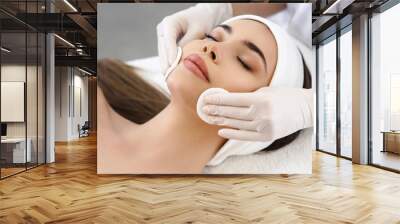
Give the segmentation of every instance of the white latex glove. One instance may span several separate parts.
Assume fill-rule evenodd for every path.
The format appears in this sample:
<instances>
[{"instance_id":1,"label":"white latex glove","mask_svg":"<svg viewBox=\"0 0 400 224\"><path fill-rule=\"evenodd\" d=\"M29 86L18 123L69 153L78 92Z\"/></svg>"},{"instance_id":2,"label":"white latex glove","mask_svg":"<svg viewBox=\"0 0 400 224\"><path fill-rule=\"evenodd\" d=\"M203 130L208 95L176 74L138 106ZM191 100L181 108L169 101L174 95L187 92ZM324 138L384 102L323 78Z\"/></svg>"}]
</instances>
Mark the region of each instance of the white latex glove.
<instances>
[{"instance_id":1,"label":"white latex glove","mask_svg":"<svg viewBox=\"0 0 400 224\"><path fill-rule=\"evenodd\" d=\"M177 45L182 46L191 40L203 38L205 32L210 32L214 27L229 18L233 15L231 3L199 3L194 6L166 17L157 25L158 47L158 51L160 60L162 73L165 74L166 70L171 66L176 57L177 49Z\"/></svg>"},{"instance_id":2,"label":"white latex glove","mask_svg":"<svg viewBox=\"0 0 400 224\"><path fill-rule=\"evenodd\" d=\"M219 130L218 134L225 138L252 141L272 141L286 136L299 130L313 126L313 93L311 89L269 87L264 87L252 93L222 93L206 96L204 100L205 104L202 110L210 116L213 124L220 125L226 127Z\"/></svg>"}]
</instances>

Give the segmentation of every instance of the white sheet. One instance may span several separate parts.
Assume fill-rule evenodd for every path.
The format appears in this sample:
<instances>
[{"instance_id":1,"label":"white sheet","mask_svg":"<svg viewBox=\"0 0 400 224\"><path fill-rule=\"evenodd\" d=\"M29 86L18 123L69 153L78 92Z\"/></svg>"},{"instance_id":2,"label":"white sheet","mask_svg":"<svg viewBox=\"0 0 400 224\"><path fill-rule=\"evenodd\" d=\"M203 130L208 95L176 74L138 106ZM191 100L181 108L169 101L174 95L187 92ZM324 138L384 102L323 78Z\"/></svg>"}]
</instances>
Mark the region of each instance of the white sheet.
<instances>
[{"instance_id":1,"label":"white sheet","mask_svg":"<svg viewBox=\"0 0 400 224\"><path fill-rule=\"evenodd\" d=\"M224 162L216 166L206 166L203 172L207 174L311 174L312 170L312 145L313 129L309 128L302 131L301 133L293 142L286 146L273 151L262 151L254 154L228 157ZM169 96L169 92L160 69L158 57L151 57L126 62L130 65L138 69L137 72L140 76L154 86L158 88Z\"/></svg>"},{"instance_id":2,"label":"white sheet","mask_svg":"<svg viewBox=\"0 0 400 224\"><path fill-rule=\"evenodd\" d=\"M203 173L212 174L312 174L312 143L313 129L309 128L303 130L297 138L291 143L279 149L271 151L262 151L254 154L228 157L222 164L215 166L206 166Z\"/></svg>"}]
</instances>

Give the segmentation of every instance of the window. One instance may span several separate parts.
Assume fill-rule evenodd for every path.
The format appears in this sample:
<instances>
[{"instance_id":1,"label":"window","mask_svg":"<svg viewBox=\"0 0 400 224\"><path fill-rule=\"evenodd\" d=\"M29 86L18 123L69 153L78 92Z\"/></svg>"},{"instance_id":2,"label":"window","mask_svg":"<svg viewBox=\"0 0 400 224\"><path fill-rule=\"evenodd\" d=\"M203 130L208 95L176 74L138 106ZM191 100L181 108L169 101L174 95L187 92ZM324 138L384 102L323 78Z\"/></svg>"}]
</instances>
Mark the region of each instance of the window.
<instances>
[{"instance_id":1,"label":"window","mask_svg":"<svg viewBox=\"0 0 400 224\"><path fill-rule=\"evenodd\" d=\"M324 151L332 153L336 153L336 39L332 38L334 39L322 45L319 45L318 52L318 99L317 106L318 114L318 149Z\"/></svg>"},{"instance_id":2,"label":"window","mask_svg":"<svg viewBox=\"0 0 400 224\"><path fill-rule=\"evenodd\" d=\"M370 128L372 147L370 153L370 159L372 164L400 171L400 132L394 132L400 130L400 65L399 60L400 44L398 40L400 39L400 34L396 28L400 19L400 3L381 13L374 14L371 20L371 73L370 84L371 88L370 107L370 119L371 123Z\"/></svg>"},{"instance_id":3,"label":"window","mask_svg":"<svg viewBox=\"0 0 400 224\"><path fill-rule=\"evenodd\" d=\"M400 131L400 73L396 74L390 74L390 125L390 130L396 131Z\"/></svg>"},{"instance_id":4,"label":"window","mask_svg":"<svg viewBox=\"0 0 400 224\"><path fill-rule=\"evenodd\" d=\"M340 154L345 157L352 158L352 36L351 25L347 29L345 29L340 37Z\"/></svg>"}]
</instances>

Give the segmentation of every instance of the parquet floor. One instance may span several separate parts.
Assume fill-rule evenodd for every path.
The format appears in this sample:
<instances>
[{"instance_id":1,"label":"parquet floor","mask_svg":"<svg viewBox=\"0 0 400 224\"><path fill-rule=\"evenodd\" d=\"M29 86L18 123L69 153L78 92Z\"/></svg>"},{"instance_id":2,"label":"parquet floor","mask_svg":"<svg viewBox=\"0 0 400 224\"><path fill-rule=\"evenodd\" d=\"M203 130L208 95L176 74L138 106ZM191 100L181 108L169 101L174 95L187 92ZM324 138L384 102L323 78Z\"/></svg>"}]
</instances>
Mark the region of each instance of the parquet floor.
<instances>
[{"instance_id":1,"label":"parquet floor","mask_svg":"<svg viewBox=\"0 0 400 224\"><path fill-rule=\"evenodd\" d=\"M25 167L21 168L1 168L1 174L3 178L3 176L6 177L11 175L25 170Z\"/></svg>"},{"instance_id":2,"label":"parquet floor","mask_svg":"<svg viewBox=\"0 0 400 224\"><path fill-rule=\"evenodd\" d=\"M400 223L400 175L368 166L352 165L351 162L318 152L314 153L314 175L302 175L248 176L244 175L226 176L122 176L115 175L101 176L96 175L96 144L94 136L68 144L58 144L56 148L56 163L39 167L24 173L0 181L0 223L178 223L374 223Z\"/></svg>"}]
</instances>

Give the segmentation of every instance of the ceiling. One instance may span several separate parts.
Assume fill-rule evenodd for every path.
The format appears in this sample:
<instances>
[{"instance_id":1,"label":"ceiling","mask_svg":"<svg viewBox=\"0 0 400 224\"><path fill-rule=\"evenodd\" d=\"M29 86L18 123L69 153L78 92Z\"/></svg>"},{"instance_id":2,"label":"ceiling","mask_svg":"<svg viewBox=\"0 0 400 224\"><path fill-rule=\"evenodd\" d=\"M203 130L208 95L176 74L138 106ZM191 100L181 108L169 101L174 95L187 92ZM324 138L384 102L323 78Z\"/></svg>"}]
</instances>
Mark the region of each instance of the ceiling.
<instances>
[{"instance_id":1,"label":"ceiling","mask_svg":"<svg viewBox=\"0 0 400 224\"><path fill-rule=\"evenodd\" d=\"M351 24L354 17L357 17L363 13L372 12L381 6L390 1L391 0L343 0L329 1L319 0L317 1L313 1L313 15L312 20L313 44L317 44L326 39L334 34L338 31Z\"/></svg>"}]
</instances>

